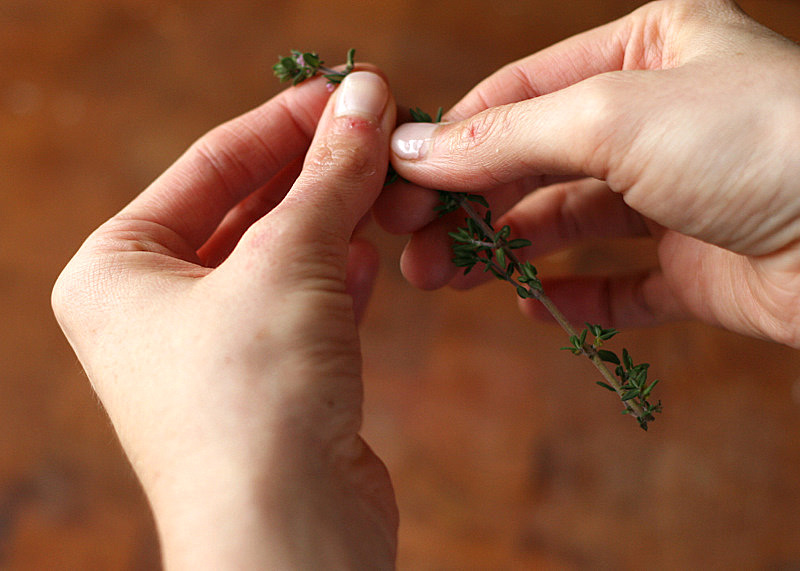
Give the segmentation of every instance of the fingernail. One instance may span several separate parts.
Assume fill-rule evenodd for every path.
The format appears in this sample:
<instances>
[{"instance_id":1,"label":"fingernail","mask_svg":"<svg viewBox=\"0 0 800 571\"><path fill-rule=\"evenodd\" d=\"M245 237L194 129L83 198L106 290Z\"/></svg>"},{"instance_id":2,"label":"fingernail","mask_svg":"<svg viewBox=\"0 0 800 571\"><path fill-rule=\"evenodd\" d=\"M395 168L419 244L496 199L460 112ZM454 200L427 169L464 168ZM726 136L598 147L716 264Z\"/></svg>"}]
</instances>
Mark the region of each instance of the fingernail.
<instances>
[{"instance_id":1,"label":"fingernail","mask_svg":"<svg viewBox=\"0 0 800 571\"><path fill-rule=\"evenodd\" d=\"M342 81L338 91L335 107L335 117L350 116L358 116L379 122L388 100L388 89L382 78L373 73L361 71L348 74Z\"/></svg>"},{"instance_id":2,"label":"fingernail","mask_svg":"<svg viewBox=\"0 0 800 571\"><path fill-rule=\"evenodd\" d=\"M393 134L391 142L391 149L399 158L407 160L417 160L424 159L428 152L432 138L433 133L437 127L437 124L429 123L406 123L397 128Z\"/></svg>"}]
</instances>

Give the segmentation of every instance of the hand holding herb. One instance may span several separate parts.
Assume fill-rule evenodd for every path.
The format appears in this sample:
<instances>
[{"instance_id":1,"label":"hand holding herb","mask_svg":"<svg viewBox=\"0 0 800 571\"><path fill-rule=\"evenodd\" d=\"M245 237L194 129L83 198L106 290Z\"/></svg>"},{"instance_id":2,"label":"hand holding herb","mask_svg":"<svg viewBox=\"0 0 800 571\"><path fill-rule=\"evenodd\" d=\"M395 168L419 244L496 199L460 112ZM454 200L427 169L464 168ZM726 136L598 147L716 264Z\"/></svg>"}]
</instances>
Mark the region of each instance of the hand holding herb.
<instances>
[{"instance_id":1,"label":"hand holding herb","mask_svg":"<svg viewBox=\"0 0 800 571\"><path fill-rule=\"evenodd\" d=\"M364 310L377 269L375 249L352 233L382 189L395 110L387 85L379 75L364 71L350 74L332 96L322 81L310 81L280 94L262 106L209 132L122 212L92 234L58 280L53 296L55 311L109 415L152 504L166 569L389 569L396 554L397 513L391 484L384 466L360 436L363 395L357 321Z\"/></svg>"},{"instance_id":2,"label":"hand holding herb","mask_svg":"<svg viewBox=\"0 0 800 571\"><path fill-rule=\"evenodd\" d=\"M647 4L629 17L514 63L485 80L451 110L448 124L405 124L393 134L393 165L401 176L423 187L463 193L480 191L490 202L500 201L508 210L498 222L533 242L523 254L536 257L585 239L651 236L658 244L659 266L637 275L605 277L571 277L543 282L543 290L573 320L639 326L692 316L739 332L800 348L800 203L796 200L800 175L800 152L793 128L800 120L800 48L751 21L731 3L722 9L730 19L709 18L703 3L672 2ZM409 213L396 214L382 207L388 227L424 237L412 240L404 255L404 273L429 289L455 280L454 272L441 272L448 236L440 223ZM648 399L654 384L646 380L647 365L636 365L625 350L621 357L591 351L606 329L593 325L571 334L569 350L615 366L623 399ZM469 227L455 235L465 264L474 255L490 256L483 237ZM644 46L629 35L644 22L673 23L659 30L662 43ZM650 72L643 75L621 67L622 62ZM758 69L765 80L754 85L749 79ZM728 50L733 40L739 47L735 59ZM586 340L590 333L596 337L587 350ZM423 213L429 204L421 201L417 209ZM494 262L479 260L495 272ZM764 60L776 63L762 70ZM666 61L673 70L659 69ZM651 405L641 402L645 414Z\"/></svg>"},{"instance_id":3,"label":"hand holding herb","mask_svg":"<svg viewBox=\"0 0 800 571\"><path fill-rule=\"evenodd\" d=\"M601 344L615 335L616 330L588 324L588 328L578 333L544 292L535 267L529 262L520 263L513 250L531 245L526 239L510 239L510 226L505 226L498 232L492 227L491 212L485 199L479 195L457 192L439 192L441 203L433 209L441 215L461 209L467 214L466 226L448 234L453 240L453 265L465 268L464 273L469 273L476 265L484 264L484 271L515 286L517 295L523 299L534 298L544 306L568 334L571 345L568 349L575 354L588 357L605 379L598 384L618 394L624 404L623 412L632 414L643 429L647 430L648 424L661 409L661 403L651 404L648 399L658 381L647 382L648 364L635 365L625 349L622 360L614 353L606 349L600 349ZM295 78L295 85L319 72L319 58L317 54L293 50L294 58L282 58L273 68L278 78L285 79L287 67L293 71L287 75ZM441 108L435 120L422 110L416 108L409 110L413 121L427 123L441 121ZM476 202L487 208L486 214L480 217L469 203ZM354 49L348 52L348 63L345 75L353 68ZM387 176L387 185L396 182L397 175L391 167ZM586 338L589 331L595 336L592 344L586 344ZM606 362L616 364L615 375L608 370Z\"/></svg>"},{"instance_id":4,"label":"hand holding herb","mask_svg":"<svg viewBox=\"0 0 800 571\"><path fill-rule=\"evenodd\" d=\"M466 192L481 191L491 203L499 202L509 209L499 221L533 243L523 254L536 257L583 240L607 237L650 237L656 242L659 266L635 275L604 277L570 277L543 282L548 295L574 320L638 326L692 317L742 333L800 348L800 200L800 151L794 127L800 119L800 47L757 25L733 5L712 4L727 17L709 16L706 2L650 3L623 19L507 66L475 87L448 115L449 125L413 124L399 126L393 138L393 165L402 177L424 187ZM426 235L424 249L413 238L406 255L406 273L416 279L429 273L438 279L425 287L443 286L455 276L432 271L442 266L447 235L429 220L411 226L391 221L392 228ZM660 44L643 44L630 35L648 22L659 32ZM731 41L739 46L732 58Z\"/></svg>"},{"instance_id":5,"label":"hand holding herb","mask_svg":"<svg viewBox=\"0 0 800 571\"><path fill-rule=\"evenodd\" d=\"M362 390L356 321L374 275L374 252L360 240L349 242L356 224L381 191L395 107L384 81L377 75L356 73L339 79L344 88L331 95L320 80L300 85L204 136L130 204L90 236L56 282L52 299L56 315L101 399L151 503L166 568L260 569L307 568L391 569L396 559L398 515L387 470L361 438ZM398 133L418 154L393 161L402 177L447 192L440 210L464 211L466 230L447 228L450 218L433 221L437 193L407 204L399 224L444 246L412 261L423 269L457 268L446 262L454 255L464 269L479 268L512 284L527 301L559 292L518 254L531 257L584 236L651 233L659 245L661 268L627 283L634 296L612 286L607 298L619 321L691 315L746 333L800 347L800 150L795 137L800 118L800 48L748 20L731 1L675 1L649 4L625 19L572 39L497 74L450 112L451 126L427 125L425 137ZM568 350L615 367L627 405L649 398L653 385L645 382L647 366L606 352L615 329L591 324L571 335ZM281 68L290 81L322 71L322 62L302 56ZM479 187L505 213L495 222L475 193ZM529 194L549 174L570 175L572 181ZM352 160L331 160L331 149L356 154ZM614 74L623 64L653 71ZM581 290L591 299L598 283Z\"/></svg>"}]
</instances>

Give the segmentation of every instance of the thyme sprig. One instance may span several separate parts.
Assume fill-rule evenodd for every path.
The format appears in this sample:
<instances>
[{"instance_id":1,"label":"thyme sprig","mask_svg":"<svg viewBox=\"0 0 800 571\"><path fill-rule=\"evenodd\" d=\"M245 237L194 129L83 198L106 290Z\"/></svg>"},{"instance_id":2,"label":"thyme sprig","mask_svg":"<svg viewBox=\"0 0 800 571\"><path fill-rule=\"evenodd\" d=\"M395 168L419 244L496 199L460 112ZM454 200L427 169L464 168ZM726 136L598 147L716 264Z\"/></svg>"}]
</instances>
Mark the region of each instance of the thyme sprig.
<instances>
[{"instance_id":1,"label":"thyme sprig","mask_svg":"<svg viewBox=\"0 0 800 571\"><path fill-rule=\"evenodd\" d=\"M466 214L465 225L449 233L452 239L453 263L467 274L481 264L484 271L511 284L520 298L536 300L542 304L569 336L569 345L561 348L576 355L588 358L603 378L598 385L617 394L624 406L622 413L634 416L642 429L647 430L649 424L662 409L661 401L650 403L650 395L660 380L648 381L649 363L635 364L627 349L623 348L621 357L604 346L605 342L618 334L618 330L588 323L579 331L570 323L545 292L536 267L528 261L520 262L515 251L531 245L529 240L510 237L511 229L507 224L498 230L493 227L492 214L486 198L477 194L439 191L439 204L434 208L440 216L460 210ZM339 83L354 68L354 49L348 50L346 66L341 72L325 67L316 53L292 50L292 56L280 58L273 68L276 76L282 81L292 81L294 85L321 73L333 84ZM434 118L420 109L409 109L414 122L439 123L442 117L442 108ZM390 184L400 178L390 164L385 183ZM473 207L475 203L485 209L483 216ZM616 367L612 373L609 365Z\"/></svg>"},{"instance_id":2,"label":"thyme sprig","mask_svg":"<svg viewBox=\"0 0 800 571\"><path fill-rule=\"evenodd\" d=\"M350 49L347 54L345 69L339 71L326 67L316 52L303 52L296 50L291 50L291 56L280 56L278 62L273 67L274 73L281 82L292 81L294 86L320 73L332 84L337 84L353 70L355 49Z\"/></svg>"},{"instance_id":3,"label":"thyme sprig","mask_svg":"<svg viewBox=\"0 0 800 571\"><path fill-rule=\"evenodd\" d=\"M623 413L633 415L644 430L648 430L648 423L655 420L655 414L662 411L661 402L651 403L649 397L659 380L647 382L649 363L634 364L627 349L623 349L621 358L611 350L601 348L605 342L617 334L618 330L586 323L587 327L578 332L546 294L536 268L529 261L521 262L514 251L532 244L527 239L510 239L510 227L506 225L497 232L491 223L492 213L483 197L466 193L441 193L440 214L451 212L459 208L467 214L465 225L449 233L453 241L453 263L467 274L478 265L482 263L485 272L489 272L499 279L509 282L515 289L518 296L524 299L532 298L541 303L569 336L570 345L563 348L577 355L587 357L605 380L597 382L601 386L616 393L624 405ZM483 216L477 213L470 203L477 203L487 208ZM608 363L616 365L613 373L608 367ZM594 339L590 343L587 339L590 333Z\"/></svg>"}]
</instances>

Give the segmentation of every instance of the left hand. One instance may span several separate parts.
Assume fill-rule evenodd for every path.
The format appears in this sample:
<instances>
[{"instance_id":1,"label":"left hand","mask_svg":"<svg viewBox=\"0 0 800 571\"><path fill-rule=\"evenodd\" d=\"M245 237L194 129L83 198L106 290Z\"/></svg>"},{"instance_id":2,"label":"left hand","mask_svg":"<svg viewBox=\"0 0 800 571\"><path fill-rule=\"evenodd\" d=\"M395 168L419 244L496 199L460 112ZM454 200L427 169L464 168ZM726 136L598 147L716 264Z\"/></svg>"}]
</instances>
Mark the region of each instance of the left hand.
<instances>
[{"instance_id":1,"label":"left hand","mask_svg":"<svg viewBox=\"0 0 800 571\"><path fill-rule=\"evenodd\" d=\"M192 569L392 567L396 547L397 512L386 468L360 437L362 386L357 319L363 312L378 266L373 247L352 234L382 188L388 157L388 140L395 123L395 106L384 79L373 71L351 73L331 98L321 77L287 90L268 103L208 133L132 203L94 232L62 273L53 292L54 310L106 409L154 509L166 565Z\"/></svg>"}]
</instances>

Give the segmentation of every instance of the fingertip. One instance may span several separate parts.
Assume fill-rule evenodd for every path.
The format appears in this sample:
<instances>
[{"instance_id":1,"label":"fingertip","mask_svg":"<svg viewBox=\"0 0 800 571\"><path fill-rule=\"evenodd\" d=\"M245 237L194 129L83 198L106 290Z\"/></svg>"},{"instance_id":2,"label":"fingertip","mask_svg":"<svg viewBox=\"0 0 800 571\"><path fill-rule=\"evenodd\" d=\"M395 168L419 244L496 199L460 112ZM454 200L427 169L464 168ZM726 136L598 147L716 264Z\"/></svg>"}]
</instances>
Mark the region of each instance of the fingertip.
<instances>
[{"instance_id":1,"label":"fingertip","mask_svg":"<svg viewBox=\"0 0 800 571\"><path fill-rule=\"evenodd\" d=\"M409 122L401 125L395 129L391 139L391 149L394 157L398 159L398 164L402 165L404 161L416 161L426 159L434 137L439 125L432 123Z\"/></svg>"},{"instance_id":2,"label":"fingertip","mask_svg":"<svg viewBox=\"0 0 800 571\"><path fill-rule=\"evenodd\" d=\"M521 163L512 160L514 154L512 133L490 125L498 122L499 115L494 108L485 115L473 117L454 123L406 123L396 128L391 139L391 162L396 171L404 178L425 187L449 191L466 191L473 192L491 189L502 183L521 177Z\"/></svg>"},{"instance_id":3,"label":"fingertip","mask_svg":"<svg viewBox=\"0 0 800 571\"><path fill-rule=\"evenodd\" d=\"M395 234L407 234L417 231L436 219L437 214L434 209L439 202L438 193L402 180L400 180L384 188L373 206L373 213L377 222L386 231Z\"/></svg>"},{"instance_id":4,"label":"fingertip","mask_svg":"<svg viewBox=\"0 0 800 571\"><path fill-rule=\"evenodd\" d=\"M426 291L438 289L448 284L456 274L457 269L449 260L449 249L445 241L437 238L437 233L424 230L413 235L403 251L400 261L401 272L408 282L415 287Z\"/></svg>"},{"instance_id":5,"label":"fingertip","mask_svg":"<svg viewBox=\"0 0 800 571\"><path fill-rule=\"evenodd\" d=\"M334 116L338 118L345 117L360 117L380 125L389 99L388 85L380 75L367 71L353 71L343 79L335 95Z\"/></svg>"}]
</instances>

